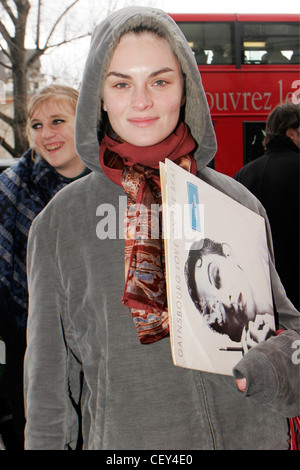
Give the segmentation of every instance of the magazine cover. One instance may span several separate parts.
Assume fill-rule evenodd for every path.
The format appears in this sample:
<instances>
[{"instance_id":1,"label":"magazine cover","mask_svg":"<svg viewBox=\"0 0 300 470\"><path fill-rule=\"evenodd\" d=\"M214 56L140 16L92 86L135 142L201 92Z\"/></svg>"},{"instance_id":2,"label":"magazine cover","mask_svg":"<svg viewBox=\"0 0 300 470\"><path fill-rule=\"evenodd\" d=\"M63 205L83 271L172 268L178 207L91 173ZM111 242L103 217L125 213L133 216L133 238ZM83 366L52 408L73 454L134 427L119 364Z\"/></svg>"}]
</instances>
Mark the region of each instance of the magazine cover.
<instances>
[{"instance_id":1,"label":"magazine cover","mask_svg":"<svg viewBox=\"0 0 300 470\"><path fill-rule=\"evenodd\" d=\"M167 159L165 164L160 165L163 208L163 223L165 250L167 289L171 345L174 364L183 367L228 375L232 375L232 368L252 346L274 334L275 327L269 268L265 222L263 218Z\"/></svg>"}]
</instances>

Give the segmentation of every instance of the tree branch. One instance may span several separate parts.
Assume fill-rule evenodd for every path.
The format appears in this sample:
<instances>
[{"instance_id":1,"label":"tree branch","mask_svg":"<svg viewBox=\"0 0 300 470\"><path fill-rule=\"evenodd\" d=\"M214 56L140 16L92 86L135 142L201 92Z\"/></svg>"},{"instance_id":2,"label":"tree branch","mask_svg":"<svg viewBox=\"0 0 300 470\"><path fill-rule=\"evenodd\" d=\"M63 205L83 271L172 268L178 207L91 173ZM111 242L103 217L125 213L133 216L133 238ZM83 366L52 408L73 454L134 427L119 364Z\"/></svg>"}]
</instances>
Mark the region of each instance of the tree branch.
<instances>
[{"instance_id":1,"label":"tree branch","mask_svg":"<svg viewBox=\"0 0 300 470\"><path fill-rule=\"evenodd\" d=\"M0 110L0 119L10 126L13 127L14 125L14 119L8 116L2 112Z\"/></svg>"},{"instance_id":2,"label":"tree branch","mask_svg":"<svg viewBox=\"0 0 300 470\"><path fill-rule=\"evenodd\" d=\"M10 65L4 63L1 61L0 60L0 65L5 68L12 70L12 66L8 66Z\"/></svg>"},{"instance_id":3,"label":"tree branch","mask_svg":"<svg viewBox=\"0 0 300 470\"><path fill-rule=\"evenodd\" d=\"M7 30L3 24L4 23L0 22L0 32L2 35L4 39L9 46L13 45L13 41Z\"/></svg>"},{"instance_id":4,"label":"tree branch","mask_svg":"<svg viewBox=\"0 0 300 470\"><path fill-rule=\"evenodd\" d=\"M40 48L40 26L41 8L41 0L38 0L38 6L37 19L36 36L36 49L39 50Z\"/></svg>"},{"instance_id":5,"label":"tree branch","mask_svg":"<svg viewBox=\"0 0 300 470\"><path fill-rule=\"evenodd\" d=\"M62 19L73 6L81 0L74 0L72 4L68 6L64 12L60 15L54 24L50 32L46 41L43 49L46 50L49 48L48 44L57 26Z\"/></svg>"},{"instance_id":6,"label":"tree branch","mask_svg":"<svg viewBox=\"0 0 300 470\"><path fill-rule=\"evenodd\" d=\"M48 46L46 50L57 47L61 46L61 45L69 43L76 40L81 39L83 38L91 35L91 33L87 33L80 36L78 36L74 38L67 39L59 43L52 45Z\"/></svg>"},{"instance_id":7,"label":"tree branch","mask_svg":"<svg viewBox=\"0 0 300 470\"><path fill-rule=\"evenodd\" d=\"M6 50L6 49L3 48L1 44L0 45L1 51L2 51L5 56L6 54L6 56L10 61L11 63L12 61L12 59L10 55Z\"/></svg>"},{"instance_id":8,"label":"tree branch","mask_svg":"<svg viewBox=\"0 0 300 470\"><path fill-rule=\"evenodd\" d=\"M78 36L74 38L67 39L59 43L54 44L46 47L42 49L36 50L33 54L28 60L26 64L27 68L31 67L33 63L49 49L57 47L71 42L91 35L91 33L87 33L80 36Z\"/></svg>"},{"instance_id":9,"label":"tree branch","mask_svg":"<svg viewBox=\"0 0 300 470\"><path fill-rule=\"evenodd\" d=\"M9 5L8 5L6 0L1 0L1 2L3 6L3 7L7 13L10 17L12 21L14 24L15 26L16 24L17 18L16 18L11 9Z\"/></svg>"},{"instance_id":10,"label":"tree branch","mask_svg":"<svg viewBox=\"0 0 300 470\"><path fill-rule=\"evenodd\" d=\"M0 145L11 154L14 158L18 158L19 156L15 149L9 144L8 143L1 135L0 137Z\"/></svg>"},{"instance_id":11,"label":"tree branch","mask_svg":"<svg viewBox=\"0 0 300 470\"><path fill-rule=\"evenodd\" d=\"M26 63L26 67L27 69L31 67L39 57L43 55L45 51L44 49L36 49L36 50L28 59Z\"/></svg>"}]
</instances>

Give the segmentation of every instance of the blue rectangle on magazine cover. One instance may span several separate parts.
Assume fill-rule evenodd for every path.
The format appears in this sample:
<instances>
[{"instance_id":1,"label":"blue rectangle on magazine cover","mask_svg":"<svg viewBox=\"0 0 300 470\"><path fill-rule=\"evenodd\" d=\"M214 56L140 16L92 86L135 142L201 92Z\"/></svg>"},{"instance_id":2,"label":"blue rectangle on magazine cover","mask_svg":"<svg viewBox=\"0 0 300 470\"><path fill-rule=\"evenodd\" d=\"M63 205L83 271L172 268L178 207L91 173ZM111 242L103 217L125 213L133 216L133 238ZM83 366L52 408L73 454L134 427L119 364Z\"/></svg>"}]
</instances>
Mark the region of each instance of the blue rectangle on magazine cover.
<instances>
[{"instance_id":1,"label":"blue rectangle on magazine cover","mask_svg":"<svg viewBox=\"0 0 300 470\"><path fill-rule=\"evenodd\" d=\"M199 204L199 200L198 187L193 184L187 181L188 198L190 209L189 207L190 217L190 221L191 227L192 229L201 232L200 215Z\"/></svg>"}]
</instances>

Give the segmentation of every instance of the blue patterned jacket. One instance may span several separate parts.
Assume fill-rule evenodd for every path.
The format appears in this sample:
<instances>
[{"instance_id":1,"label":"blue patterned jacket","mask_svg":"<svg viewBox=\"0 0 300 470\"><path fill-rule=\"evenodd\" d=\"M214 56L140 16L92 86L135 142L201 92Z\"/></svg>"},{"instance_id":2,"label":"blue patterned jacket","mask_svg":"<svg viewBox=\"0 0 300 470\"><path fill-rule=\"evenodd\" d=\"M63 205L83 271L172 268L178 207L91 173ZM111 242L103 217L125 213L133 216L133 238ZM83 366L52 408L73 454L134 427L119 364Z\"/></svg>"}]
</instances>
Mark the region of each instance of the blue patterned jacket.
<instances>
[{"instance_id":1,"label":"blue patterned jacket","mask_svg":"<svg viewBox=\"0 0 300 470\"><path fill-rule=\"evenodd\" d=\"M17 163L3 172L0 176L0 320L0 325L6 323L16 330L26 330L28 303L28 298L26 268L26 253L28 233L33 220L59 190L72 181L59 174L43 159L34 155L32 159L32 152L30 148Z\"/></svg>"}]
</instances>

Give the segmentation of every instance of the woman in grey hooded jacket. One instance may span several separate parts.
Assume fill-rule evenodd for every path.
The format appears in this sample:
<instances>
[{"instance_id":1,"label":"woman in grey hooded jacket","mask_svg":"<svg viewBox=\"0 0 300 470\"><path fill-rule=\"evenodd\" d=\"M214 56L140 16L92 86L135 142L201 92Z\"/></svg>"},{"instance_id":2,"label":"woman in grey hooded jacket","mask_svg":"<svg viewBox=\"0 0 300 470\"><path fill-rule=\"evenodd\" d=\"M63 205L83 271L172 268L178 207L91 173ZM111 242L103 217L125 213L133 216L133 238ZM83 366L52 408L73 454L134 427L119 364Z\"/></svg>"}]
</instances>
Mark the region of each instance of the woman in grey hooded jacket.
<instances>
[{"instance_id":1,"label":"woman in grey hooded jacket","mask_svg":"<svg viewBox=\"0 0 300 470\"><path fill-rule=\"evenodd\" d=\"M26 449L77 449L82 435L83 449L101 450L113 449L289 449L288 417L299 415L299 362L294 348L299 344L299 314L287 298L274 267L271 237L267 220L271 280L277 327L286 331L251 348L233 370L233 377L175 367L172 362L167 317L156 303L151 315L147 316L147 297L142 295L143 311L131 291L137 292L139 259L137 253L134 267L131 255L136 247L129 237L123 235L124 211L127 216L134 211L135 197L141 197L157 200L157 164L166 156L183 165L207 183L264 217L264 208L246 189L230 178L206 167L216 151L215 137L201 80L193 54L180 30L167 14L154 8L129 7L112 14L95 29L84 73L77 110L76 137L78 154L93 173L60 192L37 218L32 226L28 248L28 273L30 300L25 367ZM152 268L160 256L159 245L151 242L147 260ZM121 114L126 93L132 93L132 114ZM163 109L169 86L171 91L167 98L167 119L161 119L158 111ZM180 81L177 68L184 79L184 92L172 93ZM133 285L129 274L124 283L124 243L125 247L125 273L135 272ZM165 52L167 59L158 70L156 65ZM159 283L160 295L164 299L164 285ZM175 118L174 109L180 109L180 118ZM131 315L124 310L122 303L130 307ZM142 256L146 256L146 247L141 245ZM138 56L129 55L133 49Z\"/></svg>"}]
</instances>

